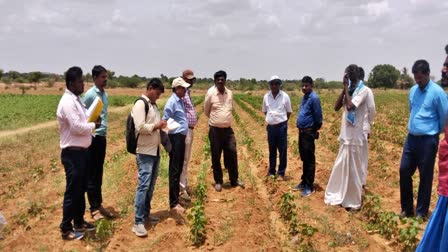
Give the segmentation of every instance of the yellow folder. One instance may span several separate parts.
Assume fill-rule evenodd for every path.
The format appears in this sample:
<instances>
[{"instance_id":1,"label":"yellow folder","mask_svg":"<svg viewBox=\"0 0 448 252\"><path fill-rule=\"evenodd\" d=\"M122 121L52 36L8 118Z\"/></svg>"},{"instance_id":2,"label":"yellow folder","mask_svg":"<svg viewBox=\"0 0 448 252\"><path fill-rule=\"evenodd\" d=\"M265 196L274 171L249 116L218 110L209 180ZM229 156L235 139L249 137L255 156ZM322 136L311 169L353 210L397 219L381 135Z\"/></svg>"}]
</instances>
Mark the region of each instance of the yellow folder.
<instances>
[{"instance_id":1,"label":"yellow folder","mask_svg":"<svg viewBox=\"0 0 448 252\"><path fill-rule=\"evenodd\" d=\"M89 122L95 122L99 117L101 113L103 108L103 104L102 100L98 97L96 97L94 101L91 105L87 111L88 121Z\"/></svg>"}]
</instances>

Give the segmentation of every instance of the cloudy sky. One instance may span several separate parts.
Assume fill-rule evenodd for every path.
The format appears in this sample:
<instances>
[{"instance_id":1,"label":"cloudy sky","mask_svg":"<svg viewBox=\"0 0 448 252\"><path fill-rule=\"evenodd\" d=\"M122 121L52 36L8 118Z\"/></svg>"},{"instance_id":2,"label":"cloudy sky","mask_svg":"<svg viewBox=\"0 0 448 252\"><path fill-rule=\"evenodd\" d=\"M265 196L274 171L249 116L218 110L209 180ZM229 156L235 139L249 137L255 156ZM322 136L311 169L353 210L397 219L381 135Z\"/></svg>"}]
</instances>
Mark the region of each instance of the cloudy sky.
<instances>
[{"instance_id":1,"label":"cloudy sky","mask_svg":"<svg viewBox=\"0 0 448 252\"><path fill-rule=\"evenodd\" d=\"M270 75L276 74L283 78L297 79L307 75L333 80L339 80L345 67L351 63L356 63L369 71L377 64L392 64L398 68L411 67L415 60L422 58L429 60L433 75L439 76L441 66L444 59L444 48L448 41L447 31L448 21L448 1L434 0L265 0L151 0L0 0L0 68L5 70L54 72L61 73L71 66L77 65L88 71L96 64L101 64L119 74L129 75L158 76L162 73L169 76L179 75L184 68L192 68L199 77L211 77L215 71L222 69L228 72L229 78L252 77L259 79L268 79Z\"/></svg>"}]
</instances>

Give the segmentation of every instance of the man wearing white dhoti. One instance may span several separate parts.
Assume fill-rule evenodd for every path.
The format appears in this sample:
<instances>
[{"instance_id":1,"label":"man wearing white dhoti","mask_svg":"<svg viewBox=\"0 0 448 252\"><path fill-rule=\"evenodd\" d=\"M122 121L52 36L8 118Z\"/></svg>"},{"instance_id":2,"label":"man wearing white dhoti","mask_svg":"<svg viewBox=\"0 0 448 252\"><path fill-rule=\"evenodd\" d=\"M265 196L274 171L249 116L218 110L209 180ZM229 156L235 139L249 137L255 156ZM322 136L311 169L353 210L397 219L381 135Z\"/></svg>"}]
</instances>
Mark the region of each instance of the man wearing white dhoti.
<instances>
[{"instance_id":1,"label":"man wearing white dhoti","mask_svg":"<svg viewBox=\"0 0 448 252\"><path fill-rule=\"evenodd\" d=\"M359 80L359 70L357 65L350 65L346 68L343 81L344 85L344 89L337 99L335 106L336 111L344 107L341 126L341 131L339 137L340 147L326 190L324 200L326 204L335 205L339 205L348 209L359 210L361 206L362 180L362 160L367 159L363 155L362 147L365 143L363 126L366 119L366 113L368 113L367 102L368 91L363 82Z\"/></svg>"}]
</instances>

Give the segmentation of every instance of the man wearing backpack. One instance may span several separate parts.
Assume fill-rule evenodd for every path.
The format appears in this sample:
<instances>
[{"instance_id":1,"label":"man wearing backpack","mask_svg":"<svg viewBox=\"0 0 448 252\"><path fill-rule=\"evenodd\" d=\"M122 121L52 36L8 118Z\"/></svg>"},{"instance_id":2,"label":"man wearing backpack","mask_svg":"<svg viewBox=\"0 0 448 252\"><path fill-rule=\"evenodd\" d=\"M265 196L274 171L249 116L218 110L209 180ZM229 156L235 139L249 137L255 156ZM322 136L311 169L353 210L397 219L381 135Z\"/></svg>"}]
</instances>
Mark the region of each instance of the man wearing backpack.
<instances>
[{"instance_id":1,"label":"man wearing backpack","mask_svg":"<svg viewBox=\"0 0 448 252\"><path fill-rule=\"evenodd\" d=\"M138 167L138 183L135 202L135 223L132 230L139 237L147 236L147 231L144 225L145 222L154 221L159 221L156 217L150 216L151 202L152 197L159 169L160 155L160 129L166 127L166 121L162 120L156 102L164 91L163 83L157 78L152 78L147 85L146 93L141 96L135 103L132 109L131 114L135 127L135 136L137 140L136 155L136 159Z\"/></svg>"}]
</instances>

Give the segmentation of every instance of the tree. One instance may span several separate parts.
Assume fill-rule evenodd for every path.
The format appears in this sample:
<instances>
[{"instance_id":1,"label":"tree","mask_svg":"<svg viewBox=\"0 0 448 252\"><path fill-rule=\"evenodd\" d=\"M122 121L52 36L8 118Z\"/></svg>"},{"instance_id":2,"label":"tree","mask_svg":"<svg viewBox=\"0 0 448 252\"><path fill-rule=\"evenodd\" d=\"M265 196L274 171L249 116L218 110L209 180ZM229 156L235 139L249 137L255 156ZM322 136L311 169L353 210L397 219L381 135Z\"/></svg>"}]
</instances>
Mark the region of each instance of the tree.
<instances>
[{"instance_id":1,"label":"tree","mask_svg":"<svg viewBox=\"0 0 448 252\"><path fill-rule=\"evenodd\" d=\"M396 87L397 81L399 79L400 75L400 71L398 70L393 66L388 64L383 64L385 65L376 65L372 70L369 76L368 82L370 87L376 88L381 87L388 88L392 88Z\"/></svg>"},{"instance_id":2,"label":"tree","mask_svg":"<svg viewBox=\"0 0 448 252\"><path fill-rule=\"evenodd\" d=\"M319 77L315 79L314 82L314 87L317 88L324 88L325 86L325 82L326 82L324 78Z\"/></svg>"},{"instance_id":3,"label":"tree","mask_svg":"<svg viewBox=\"0 0 448 252\"><path fill-rule=\"evenodd\" d=\"M163 83L168 83L169 80L167 76L163 74L160 74L160 78Z\"/></svg>"},{"instance_id":4,"label":"tree","mask_svg":"<svg viewBox=\"0 0 448 252\"><path fill-rule=\"evenodd\" d=\"M108 74L108 79L114 79L115 77L115 72L110 70L107 70Z\"/></svg>"},{"instance_id":5,"label":"tree","mask_svg":"<svg viewBox=\"0 0 448 252\"><path fill-rule=\"evenodd\" d=\"M14 80L20 77L18 76L20 75L19 72L15 71L9 71L8 73L8 77L10 77L10 79Z\"/></svg>"},{"instance_id":6,"label":"tree","mask_svg":"<svg viewBox=\"0 0 448 252\"><path fill-rule=\"evenodd\" d=\"M3 72L3 69L0 69L0 78L2 78L3 74L4 70Z\"/></svg>"},{"instance_id":7,"label":"tree","mask_svg":"<svg viewBox=\"0 0 448 252\"><path fill-rule=\"evenodd\" d=\"M412 77L408 74L408 71L406 67L404 67L397 83L397 87L401 89L408 89L413 85L414 81Z\"/></svg>"},{"instance_id":8,"label":"tree","mask_svg":"<svg viewBox=\"0 0 448 252\"><path fill-rule=\"evenodd\" d=\"M37 83L41 81L40 80L42 77L42 73L38 71L34 72L31 72L29 76L29 81L33 83Z\"/></svg>"}]
</instances>

